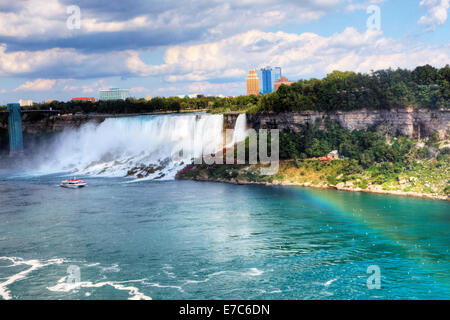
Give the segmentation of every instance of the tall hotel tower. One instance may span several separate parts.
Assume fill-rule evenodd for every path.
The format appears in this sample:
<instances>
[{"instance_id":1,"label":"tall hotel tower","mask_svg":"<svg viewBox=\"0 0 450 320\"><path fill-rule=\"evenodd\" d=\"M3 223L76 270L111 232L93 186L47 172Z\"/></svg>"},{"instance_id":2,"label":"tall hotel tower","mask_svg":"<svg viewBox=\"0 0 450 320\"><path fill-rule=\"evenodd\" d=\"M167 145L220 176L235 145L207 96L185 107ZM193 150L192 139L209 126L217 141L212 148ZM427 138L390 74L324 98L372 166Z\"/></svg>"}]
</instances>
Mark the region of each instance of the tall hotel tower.
<instances>
[{"instance_id":1,"label":"tall hotel tower","mask_svg":"<svg viewBox=\"0 0 450 320\"><path fill-rule=\"evenodd\" d=\"M259 77L260 81L259 85L260 85L259 91L262 94L270 93L275 91L274 85L276 81L278 81L282 76L281 68L279 67L264 67L266 68L262 68L257 71L257 76Z\"/></svg>"},{"instance_id":2,"label":"tall hotel tower","mask_svg":"<svg viewBox=\"0 0 450 320\"><path fill-rule=\"evenodd\" d=\"M247 78L247 96L252 95L259 95L259 80L257 75L254 69L250 69Z\"/></svg>"}]
</instances>

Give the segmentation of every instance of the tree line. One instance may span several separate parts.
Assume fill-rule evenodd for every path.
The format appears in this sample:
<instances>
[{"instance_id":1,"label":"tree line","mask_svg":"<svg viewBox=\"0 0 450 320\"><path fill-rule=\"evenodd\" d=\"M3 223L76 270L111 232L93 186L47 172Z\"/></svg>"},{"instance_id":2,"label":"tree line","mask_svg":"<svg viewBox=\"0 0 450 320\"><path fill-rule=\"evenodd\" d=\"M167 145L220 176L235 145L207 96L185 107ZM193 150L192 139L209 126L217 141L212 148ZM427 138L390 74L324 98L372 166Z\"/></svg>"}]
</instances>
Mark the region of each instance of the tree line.
<instances>
[{"instance_id":1,"label":"tree line","mask_svg":"<svg viewBox=\"0 0 450 320\"><path fill-rule=\"evenodd\" d=\"M334 71L322 79L301 80L289 86L282 85L277 92L261 96L258 112L282 112L312 110L323 111L346 110L352 110L364 108L371 109L379 109L404 108L409 106L433 109L438 108L450 108L450 69L449 64L440 70L429 65L416 67L413 71L402 69L392 70L392 69L376 71L368 74Z\"/></svg>"},{"instance_id":2,"label":"tree line","mask_svg":"<svg viewBox=\"0 0 450 320\"><path fill-rule=\"evenodd\" d=\"M21 109L28 110L58 110L62 114L75 114L79 113L86 114L138 114L158 112L206 111L218 112L229 111L244 111L258 103L258 97L254 96L246 97L248 96L224 97L199 96L192 98L186 97L182 98L176 97L155 97L149 100L142 98L141 99L129 98L125 100L102 100L94 102L88 101L71 101L65 102L57 101L53 101L49 103L36 103L31 106L25 106ZM6 105L1 107L6 109ZM229 106L232 106L230 110Z\"/></svg>"},{"instance_id":3,"label":"tree line","mask_svg":"<svg viewBox=\"0 0 450 320\"><path fill-rule=\"evenodd\" d=\"M430 109L441 108L450 108L450 65L439 69L426 65L417 67L413 70L400 69L394 70L390 69L376 71L366 74L362 73L334 71L322 79L299 80L290 86L281 85L277 92L258 96L212 97L200 95L194 98L184 97L155 97L149 100L130 98L126 100L115 100L91 102L87 101L54 102L43 104L35 104L31 107L22 107L26 109L48 109L59 110L63 113L83 113L118 114L164 112L172 112L204 110L215 113L223 113L237 111L245 111L250 113L267 112L293 112L309 110L321 111L352 110L365 108L378 110L382 109L403 108L411 106Z\"/></svg>"}]
</instances>

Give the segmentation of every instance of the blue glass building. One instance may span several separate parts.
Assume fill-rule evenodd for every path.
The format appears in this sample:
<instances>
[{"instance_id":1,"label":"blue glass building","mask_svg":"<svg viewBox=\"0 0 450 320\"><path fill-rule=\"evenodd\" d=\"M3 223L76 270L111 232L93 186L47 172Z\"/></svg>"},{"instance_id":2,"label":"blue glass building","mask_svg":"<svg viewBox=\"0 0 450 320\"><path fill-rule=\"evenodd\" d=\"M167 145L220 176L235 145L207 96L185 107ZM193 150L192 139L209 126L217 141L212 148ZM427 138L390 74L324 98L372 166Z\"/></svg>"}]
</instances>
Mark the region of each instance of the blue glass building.
<instances>
[{"instance_id":1,"label":"blue glass building","mask_svg":"<svg viewBox=\"0 0 450 320\"><path fill-rule=\"evenodd\" d=\"M274 67L271 71L271 92L275 92L274 87L275 82L279 80L282 76L281 69L280 67Z\"/></svg>"},{"instance_id":2,"label":"blue glass building","mask_svg":"<svg viewBox=\"0 0 450 320\"><path fill-rule=\"evenodd\" d=\"M257 71L258 78L260 79L259 84L259 86L260 94L264 94L272 92L274 92L274 85L276 81L280 79L282 75L280 67L266 67Z\"/></svg>"},{"instance_id":3,"label":"blue glass building","mask_svg":"<svg viewBox=\"0 0 450 320\"><path fill-rule=\"evenodd\" d=\"M262 73L262 69L258 69L256 72L259 80L259 93L262 94L263 92L263 82Z\"/></svg>"}]
</instances>

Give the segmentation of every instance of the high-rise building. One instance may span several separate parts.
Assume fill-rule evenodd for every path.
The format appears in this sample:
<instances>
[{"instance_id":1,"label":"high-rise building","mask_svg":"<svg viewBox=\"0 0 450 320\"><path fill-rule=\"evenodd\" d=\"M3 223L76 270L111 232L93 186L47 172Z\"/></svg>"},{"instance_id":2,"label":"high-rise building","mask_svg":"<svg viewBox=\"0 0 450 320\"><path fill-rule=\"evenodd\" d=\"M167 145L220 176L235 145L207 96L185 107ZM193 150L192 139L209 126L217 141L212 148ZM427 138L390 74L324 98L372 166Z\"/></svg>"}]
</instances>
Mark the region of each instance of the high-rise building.
<instances>
[{"instance_id":1,"label":"high-rise building","mask_svg":"<svg viewBox=\"0 0 450 320\"><path fill-rule=\"evenodd\" d=\"M254 69L250 69L247 78L247 95L259 95L259 82L260 82L256 73Z\"/></svg>"},{"instance_id":2,"label":"high-rise building","mask_svg":"<svg viewBox=\"0 0 450 320\"><path fill-rule=\"evenodd\" d=\"M32 100L28 100L20 99L19 102L19 104L21 107L26 106L33 106L33 104Z\"/></svg>"},{"instance_id":3,"label":"high-rise building","mask_svg":"<svg viewBox=\"0 0 450 320\"><path fill-rule=\"evenodd\" d=\"M289 81L286 77L282 77L274 83L274 92L276 92L282 84L289 86L290 86L296 81Z\"/></svg>"},{"instance_id":4,"label":"high-rise building","mask_svg":"<svg viewBox=\"0 0 450 320\"><path fill-rule=\"evenodd\" d=\"M260 93L263 94L274 92L274 86L275 82L279 80L282 76L280 67L266 67L259 70L258 70L257 74L260 80L259 89Z\"/></svg>"},{"instance_id":5,"label":"high-rise building","mask_svg":"<svg viewBox=\"0 0 450 320\"><path fill-rule=\"evenodd\" d=\"M111 88L107 90L100 90L100 100L124 100L130 97L130 94L128 89Z\"/></svg>"},{"instance_id":6,"label":"high-rise building","mask_svg":"<svg viewBox=\"0 0 450 320\"><path fill-rule=\"evenodd\" d=\"M270 92L274 92L276 91L274 85L275 87L275 82L279 80L282 76L281 69L281 67L274 67L271 72L271 87L272 91Z\"/></svg>"}]
</instances>

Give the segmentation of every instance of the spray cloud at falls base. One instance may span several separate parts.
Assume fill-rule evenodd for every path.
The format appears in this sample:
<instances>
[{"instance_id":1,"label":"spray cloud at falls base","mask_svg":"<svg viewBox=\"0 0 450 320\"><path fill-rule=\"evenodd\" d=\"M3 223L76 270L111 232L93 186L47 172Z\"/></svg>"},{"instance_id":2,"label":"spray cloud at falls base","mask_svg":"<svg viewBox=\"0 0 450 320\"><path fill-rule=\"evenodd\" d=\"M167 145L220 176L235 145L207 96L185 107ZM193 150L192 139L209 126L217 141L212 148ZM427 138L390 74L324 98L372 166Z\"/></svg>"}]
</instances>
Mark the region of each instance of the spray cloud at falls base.
<instances>
[{"instance_id":1,"label":"spray cloud at falls base","mask_svg":"<svg viewBox=\"0 0 450 320\"><path fill-rule=\"evenodd\" d=\"M117 177L131 176L146 179L170 180L175 178L176 173L195 158L215 153L224 147L224 138L223 115L196 114L186 115L167 115L109 118L99 124L86 123L77 129L65 130L54 137L49 145L34 152L32 161L27 165L27 169L39 174L65 173L72 174ZM245 139L247 135L246 116L242 114L238 116L231 140L231 145Z\"/></svg>"}]
</instances>

